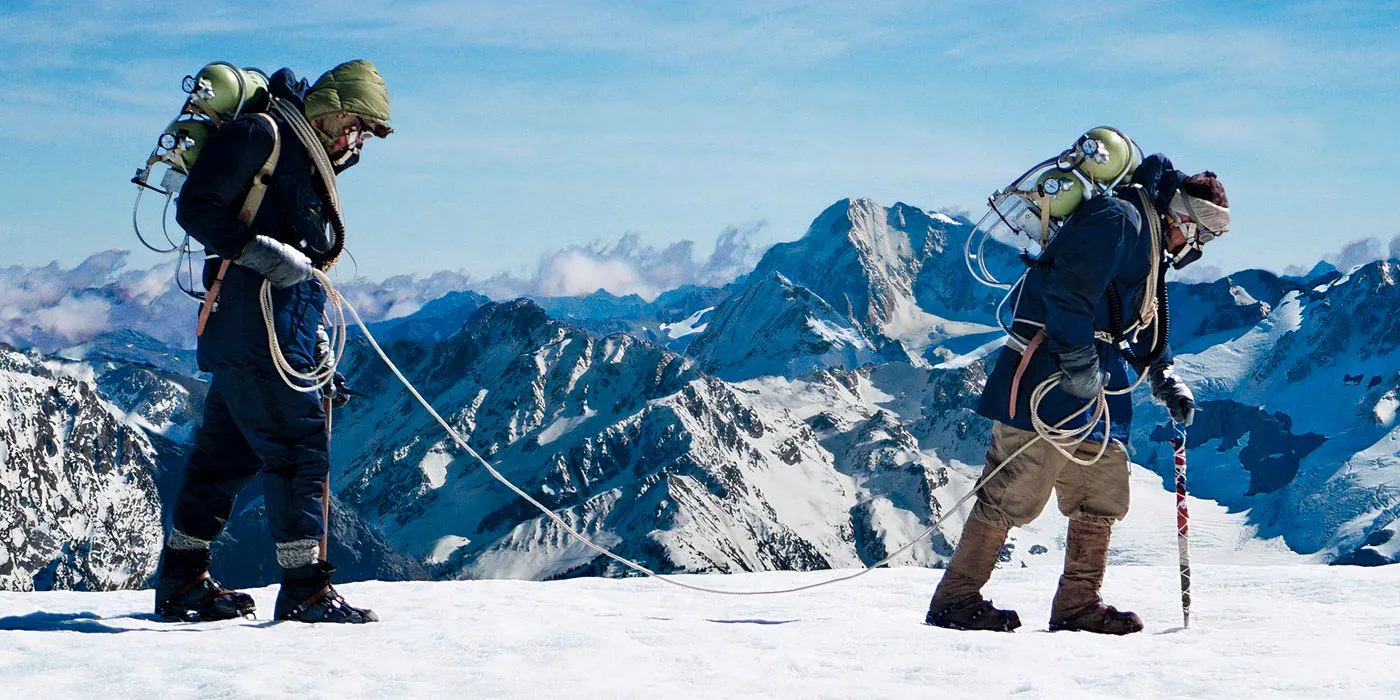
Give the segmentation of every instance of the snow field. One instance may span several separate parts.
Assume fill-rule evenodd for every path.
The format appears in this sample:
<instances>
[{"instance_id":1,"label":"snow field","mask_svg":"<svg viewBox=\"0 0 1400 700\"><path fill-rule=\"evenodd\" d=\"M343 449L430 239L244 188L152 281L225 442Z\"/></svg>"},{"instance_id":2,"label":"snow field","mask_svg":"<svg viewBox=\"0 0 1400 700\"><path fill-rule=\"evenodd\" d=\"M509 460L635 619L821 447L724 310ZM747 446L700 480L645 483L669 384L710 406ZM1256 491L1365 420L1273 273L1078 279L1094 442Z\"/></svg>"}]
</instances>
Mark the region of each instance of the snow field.
<instances>
[{"instance_id":1,"label":"snow field","mask_svg":"<svg viewBox=\"0 0 1400 700\"><path fill-rule=\"evenodd\" d=\"M998 570L986 592L999 604L1019 610L1026 625L1015 634L956 632L923 626L924 609L941 572L917 568L881 570L857 580L792 597L704 597L650 580L581 579L557 582L495 581L349 584L342 588L351 601L378 609L385 621L364 627L332 627L261 621L169 626L146 618L151 592L0 594L0 684L7 697L313 697L654 698L658 697L785 698L1023 697L1027 698L1192 697L1400 697L1400 611L1392 603L1400 568L1202 565L1196 570L1196 621L1188 631L1181 628L1176 572L1173 566L1111 566L1104 591L1109 601L1143 614L1148 630L1123 639L1044 631L1058 571L1051 567ZM835 572L692 577L702 584L737 589L769 588L823 580ZM253 591L264 616L272 610L275 588Z\"/></svg>"}]
</instances>

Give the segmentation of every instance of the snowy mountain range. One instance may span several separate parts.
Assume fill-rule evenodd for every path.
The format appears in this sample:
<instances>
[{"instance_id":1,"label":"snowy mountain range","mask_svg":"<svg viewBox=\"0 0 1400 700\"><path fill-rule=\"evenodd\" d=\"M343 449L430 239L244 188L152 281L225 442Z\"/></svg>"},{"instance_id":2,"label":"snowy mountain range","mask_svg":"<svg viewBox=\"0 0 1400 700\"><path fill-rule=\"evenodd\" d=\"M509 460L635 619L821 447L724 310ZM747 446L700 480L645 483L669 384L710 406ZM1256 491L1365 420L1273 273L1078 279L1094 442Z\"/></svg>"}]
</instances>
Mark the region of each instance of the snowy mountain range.
<instances>
[{"instance_id":1,"label":"snowy mountain range","mask_svg":"<svg viewBox=\"0 0 1400 700\"><path fill-rule=\"evenodd\" d=\"M860 199L836 202L798 240L770 247L749 273L723 287L681 287L650 300L607 293L494 301L441 278L419 290L401 280L347 285L352 303L369 308L373 331L410 379L487 460L574 526L615 551L662 572L718 572L849 567L872 563L910 540L965 493L980 471L989 425L971 410L985 381L984 358L1000 344L992 314L1000 296L971 279L961 255L972 224L964 217ZM1169 285L1177 361L1203 405L1189 442L1193 493L1224 506L1220 536L1244 552L1266 542L1325 562L1371 564L1400 560L1396 415L1400 385L1400 263L1390 261L1290 278L1252 269L1206 283ZM144 277L111 273L120 261L108 255L77 271L7 269L8 286L61 304L98 298L106 306L100 331L84 325L0 319L27 351L7 351L0 378L10 388L0 420L6 455L0 486L8 532L44 532L46 537L4 541L0 588L138 586L150 573L159 544L161 495L173 487L198 412L204 384L192 371L188 339L169 328L188 322L194 306ZM360 397L338 414L332 452L336 499L332 559L346 563L351 578L550 578L623 574L499 485L422 411L357 336L342 366ZM257 493L249 493L217 548L226 583L248 586L273 580ZM1165 486L1171 467L1163 412L1143 392L1133 446L1142 488ZM1014 564L1058 565L1063 525L1052 518L1015 533L1002 558ZM960 512L894 563L937 567L949 555L966 513ZM1020 265L1015 249L993 242L986 251L990 267L1007 277ZM1143 553L1128 531L1113 555L1131 560ZM102 279L99 287L62 288Z\"/></svg>"}]
</instances>

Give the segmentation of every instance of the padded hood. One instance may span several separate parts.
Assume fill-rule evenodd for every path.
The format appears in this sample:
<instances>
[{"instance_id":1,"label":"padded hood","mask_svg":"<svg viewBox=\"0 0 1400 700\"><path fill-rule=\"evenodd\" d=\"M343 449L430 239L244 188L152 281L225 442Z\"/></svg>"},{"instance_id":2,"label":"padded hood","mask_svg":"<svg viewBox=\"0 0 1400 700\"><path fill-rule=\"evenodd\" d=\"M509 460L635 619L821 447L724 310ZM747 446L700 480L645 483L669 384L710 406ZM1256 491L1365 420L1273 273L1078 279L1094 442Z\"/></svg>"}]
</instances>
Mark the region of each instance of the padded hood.
<instances>
[{"instance_id":1,"label":"padded hood","mask_svg":"<svg viewBox=\"0 0 1400 700\"><path fill-rule=\"evenodd\" d=\"M308 119L330 114L353 114L387 126L390 119L390 102L386 84L376 67L367 60L353 60L337 66L319 77L305 97L304 112Z\"/></svg>"}]
</instances>

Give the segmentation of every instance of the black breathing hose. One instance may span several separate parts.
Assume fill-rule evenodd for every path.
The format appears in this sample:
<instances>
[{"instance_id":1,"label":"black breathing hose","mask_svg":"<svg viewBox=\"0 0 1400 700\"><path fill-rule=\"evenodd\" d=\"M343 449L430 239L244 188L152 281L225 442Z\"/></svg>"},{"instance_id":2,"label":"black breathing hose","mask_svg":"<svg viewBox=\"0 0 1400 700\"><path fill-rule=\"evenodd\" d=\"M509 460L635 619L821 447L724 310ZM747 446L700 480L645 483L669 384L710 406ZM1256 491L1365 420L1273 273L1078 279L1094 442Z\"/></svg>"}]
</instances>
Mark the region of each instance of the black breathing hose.
<instances>
[{"instance_id":1,"label":"black breathing hose","mask_svg":"<svg viewBox=\"0 0 1400 700\"><path fill-rule=\"evenodd\" d=\"M1120 350L1126 360L1141 373L1160 359L1165 353L1168 343L1170 328L1170 316L1166 288L1166 275L1164 269L1158 277L1155 292L1157 296L1156 322L1154 324L1154 338L1149 352L1145 355L1141 355L1128 343L1122 343ZM1109 306L1111 330L1116 338L1124 335L1123 307L1121 297L1111 283L1106 290Z\"/></svg>"}]
</instances>

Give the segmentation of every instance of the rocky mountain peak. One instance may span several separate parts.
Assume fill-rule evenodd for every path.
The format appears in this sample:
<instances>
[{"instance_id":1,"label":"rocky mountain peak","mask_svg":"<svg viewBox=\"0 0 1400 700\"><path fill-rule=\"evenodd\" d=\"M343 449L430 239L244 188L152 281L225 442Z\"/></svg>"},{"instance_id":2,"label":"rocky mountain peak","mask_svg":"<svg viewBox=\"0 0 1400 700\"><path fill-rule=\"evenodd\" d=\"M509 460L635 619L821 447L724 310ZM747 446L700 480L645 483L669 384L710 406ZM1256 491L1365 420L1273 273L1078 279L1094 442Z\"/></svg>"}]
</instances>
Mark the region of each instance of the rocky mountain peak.
<instances>
[{"instance_id":1,"label":"rocky mountain peak","mask_svg":"<svg viewBox=\"0 0 1400 700\"><path fill-rule=\"evenodd\" d=\"M768 374L793 375L832 366L853 367L878 357L874 346L847 318L810 289L795 283L778 271L770 271L762 277L755 277L746 289L720 304L705 331L690 344L688 352L704 370L726 379L739 380Z\"/></svg>"},{"instance_id":2,"label":"rocky mountain peak","mask_svg":"<svg viewBox=\"0 0 1400 700\"><path fill-rule=\"evenodd\" d=\"M140 586L153 571L161 540L160 509L152 476L156 469L156 454L143 432L127 423L122 413L100 397L93 384L91 369L81 365L55 364L51 366L7 347L0 347L0 534L0 590L75 589L105 590Z\"/></svg>"}]
</instances>

